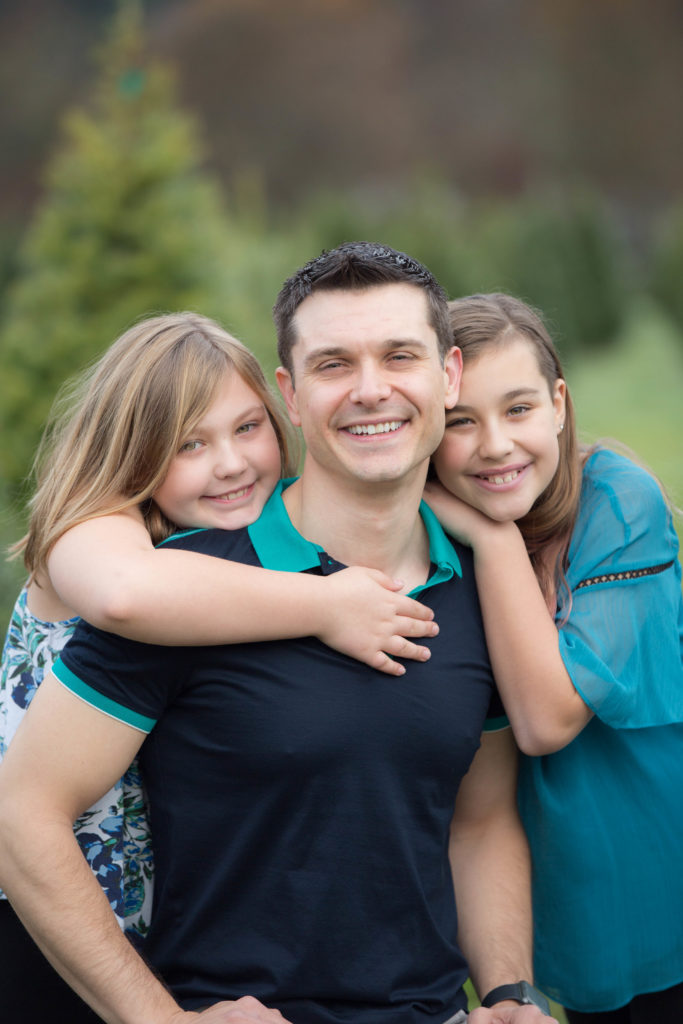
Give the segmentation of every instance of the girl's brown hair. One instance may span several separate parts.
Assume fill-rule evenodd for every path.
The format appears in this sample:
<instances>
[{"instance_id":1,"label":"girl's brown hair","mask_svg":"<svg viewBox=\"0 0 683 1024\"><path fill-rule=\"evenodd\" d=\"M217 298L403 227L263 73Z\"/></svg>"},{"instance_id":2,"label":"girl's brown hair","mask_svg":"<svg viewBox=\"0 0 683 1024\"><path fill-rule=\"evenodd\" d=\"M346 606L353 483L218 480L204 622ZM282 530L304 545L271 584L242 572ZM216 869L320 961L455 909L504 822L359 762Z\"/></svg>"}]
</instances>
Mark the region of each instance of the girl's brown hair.
<instances>
[{"instance_id":1,"label":"girl's brown hair","mask_svg":"<svg viewBox=\"0 0 683 1024\"><path fill-rule=\"evenodd\" d=\"M15 548L15 554L23 552L24 562L32 577L46 570L47 555L58 538L72 526L96 516L119 512L138 504L154 543L171 534L175 529L152 500L183 440L213 401L227 369L234 370L264 403L279 443L283 476L294 473L296 465L296 445L291 428L253 353L213 321L196 313L180 312L144 319L120 336L95 365L59 395L33 464L38 486L30 503L29 530Z\"/></svg>"},{"instance_id":2,"label":"girl's brown hair","mask_svg":"<svg viewBox=\"0 0 683 1024\"><path fill-rule=\"evenodd\" d=\"M547 596L555 586L564 582L564 570L568 546L577 515L581 488L582 458L578 441L573 404L568 389L565 398L565 416L564 427L559 436L559 461L554 477L525 516L517 521L543 592ZM556 380L565 378L558 354L540 314L521 300L505 294L492 293L468 296L449 303L449 312L454 344L461 349L465 368L491 347L501 347L518 337L524 338L533 348L541 374L547 382L551 397ZM552 570L547 569L549 551L552 555Z\"/></svg>"}]
</instances>

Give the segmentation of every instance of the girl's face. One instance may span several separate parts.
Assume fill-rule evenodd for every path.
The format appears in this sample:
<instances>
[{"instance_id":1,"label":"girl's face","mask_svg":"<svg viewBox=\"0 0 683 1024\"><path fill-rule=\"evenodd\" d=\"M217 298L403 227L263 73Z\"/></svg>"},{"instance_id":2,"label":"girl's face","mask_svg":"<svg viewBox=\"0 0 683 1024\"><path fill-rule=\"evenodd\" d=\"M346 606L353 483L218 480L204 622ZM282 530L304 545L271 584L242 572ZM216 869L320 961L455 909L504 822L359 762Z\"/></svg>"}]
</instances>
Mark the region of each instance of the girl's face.
<instances>
[{"instance_id":1,"label":"girl's face","mask_svg":"<svg viewBox=\"0 0 683 1024\"><path fill-rule=\"evenodd\" d=\"M280 476L280 452L275 432L263 402L234 369L226 373L214 400L173 459L164 481L153 497L165 516L178 526L186 528L199 527L235 529L248 525L256 520Z\"/></svg>"},{"instance_id":2,"label":"girl's face","mask_svg":"<svg viewBox=\"0 0 683 1024\"><path fill-rule=\"evenodd\" d=\"M493 347L465 366L458 404L447 414L444 438L433 459L439 479L448 490L496 521L517 520L524 516L551 481L557 468L559 457L558 435L565 418L565 381L557 379L551 392L540 371L535 353L530 343L518 335L501 347Z\"/></svg>"}]
</instances>

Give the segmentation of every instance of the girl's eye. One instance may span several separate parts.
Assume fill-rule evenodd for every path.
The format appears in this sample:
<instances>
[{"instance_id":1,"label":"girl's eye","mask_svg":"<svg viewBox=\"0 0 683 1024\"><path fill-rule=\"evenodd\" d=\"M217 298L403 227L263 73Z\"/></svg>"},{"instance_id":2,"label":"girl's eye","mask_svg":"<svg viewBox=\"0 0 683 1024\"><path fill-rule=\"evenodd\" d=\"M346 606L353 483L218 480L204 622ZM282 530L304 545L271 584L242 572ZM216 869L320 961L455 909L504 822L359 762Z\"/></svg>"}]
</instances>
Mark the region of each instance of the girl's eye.
<instances>
[{"instance_id":1,"label":"girl's eye","mask_svg":"<svg viewBox=\"0 0 683 1024\"><path fill-rule=\"evenodd\" d=\"M446 429L453 427L457 427L470 425L473 422L472 419L464 416L460 416L451 419L446 422Z\"/></svg>"},{"instance_id":2,"label":"girl's eye","mask_svg":"<svg viewBox=\"0 0 683 1024\"><path fill-rule=\"evenodd\" d=\"M251 432L257 428L260 424L256 421L251 421L246 423L239 426L236 431L236 434L243 435Z\"/></svg>"},{"instance_id":3,"label":"girl's eye","mask_svg":"<svg viewBox=\"0 0 683 1024\"><path fill-rule=\"evenodd\" d=\"M201 446L202 442L198 440L193 440L185 442L180 448L179 452L191 452L196 450Z\"/></svg>"},{"instance_id":4,"label":"girl's eye","mask_svg":"<svg viewBox=\"0 0 683 1024\"><path fill-rule=\"evenodd\" d=\"M509 410L509 415L517 416L529 411L530 407L527 405L516 405Z\"/></svg>"}]
</instances>

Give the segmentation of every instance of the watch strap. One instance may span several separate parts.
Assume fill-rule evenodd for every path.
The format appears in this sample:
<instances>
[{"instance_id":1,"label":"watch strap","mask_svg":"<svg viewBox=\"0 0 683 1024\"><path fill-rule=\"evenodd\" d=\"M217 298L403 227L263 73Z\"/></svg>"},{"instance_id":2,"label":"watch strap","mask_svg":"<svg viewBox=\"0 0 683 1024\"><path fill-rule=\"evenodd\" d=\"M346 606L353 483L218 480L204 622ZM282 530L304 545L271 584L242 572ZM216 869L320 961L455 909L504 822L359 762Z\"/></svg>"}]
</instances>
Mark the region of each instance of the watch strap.
<instances>
[{"instance_id":1,"label":"watch strap","mask_svg":"<svg viewBox=\"0 0 683 1024\"><path fill-rule=\"evenodd\" d=\"M550 1016L550 1006L546 997L529 983L524 980L514 983L502 985L491 990L481 1001L481 1005L488 1008L503 1000L512 1000L524 1005L535 1005L541 1009L545 1015Z\"/></svg>"}]
</instances>

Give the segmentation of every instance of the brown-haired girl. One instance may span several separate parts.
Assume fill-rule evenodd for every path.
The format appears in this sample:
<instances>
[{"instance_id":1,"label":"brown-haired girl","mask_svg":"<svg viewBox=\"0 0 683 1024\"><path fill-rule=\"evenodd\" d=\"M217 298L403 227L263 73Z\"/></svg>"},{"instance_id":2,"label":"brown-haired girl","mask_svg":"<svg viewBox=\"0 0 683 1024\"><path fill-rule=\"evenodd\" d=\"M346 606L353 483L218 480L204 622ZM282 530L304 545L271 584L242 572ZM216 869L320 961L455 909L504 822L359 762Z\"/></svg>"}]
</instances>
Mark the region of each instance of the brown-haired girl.
<instances>
[{"instance_id":1,"label":"brown-haired girl","mask_svg":"<svg viewBox=\"0 0 683 1024\"><path fill-rule=\"evenodd\" d=\"M671 512L655 479L631 460L604 447L579 447L572 406L559 358L540 316L524 303L508 295L474 295L449 304L454 342L462 350L464 369L459 404L447 414L445 437L433 460L440 483L428 484L428 500L448 529L472 546L488 645L498 685L523 758L519 786L519 802L533 857L536 983L567 1008L570 1022L673 1024L683 1019L683 820L683 698L681 570Z\"/></svg>"}]
</instances>

